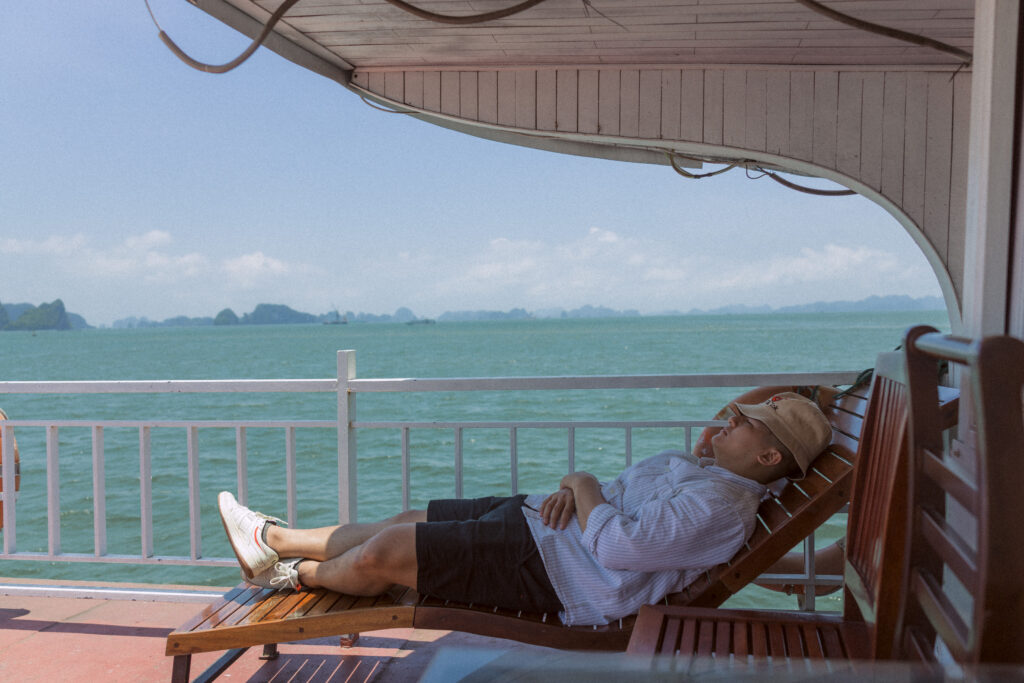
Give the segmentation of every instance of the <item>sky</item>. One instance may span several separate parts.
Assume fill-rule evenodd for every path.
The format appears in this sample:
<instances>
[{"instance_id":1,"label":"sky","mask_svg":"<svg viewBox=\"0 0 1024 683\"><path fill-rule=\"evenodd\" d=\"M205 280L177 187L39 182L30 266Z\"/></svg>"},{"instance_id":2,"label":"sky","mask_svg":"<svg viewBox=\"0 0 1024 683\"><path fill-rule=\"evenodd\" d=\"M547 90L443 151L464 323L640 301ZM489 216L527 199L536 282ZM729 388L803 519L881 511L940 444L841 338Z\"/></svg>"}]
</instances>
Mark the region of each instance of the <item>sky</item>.
<instances>
[{"instance_id":1,"label":"sky","mask_svg":"<svg viewBox=\"0 0 1024 683\"><path fill-rule=\"evenodd\" d=\"M284 303L300 311L391 313L404 305L425 318L456 310L571 309L588 304L651 313L738 304L778 306L881 295L940 296L937 280L920 249L888 213L863 197L825 198L803 195L738 170L700 181L685 180L665 166L581 158L490 142L370 108L351 92L262 48L240 68L221 76L202 73L183 65L161 43L142 0L37 0L5 6L0 42L0 302L37 304L58 299L95 326L131 316L160 320L177 315L212 316L228 306L240 315L261 303ZM199 60L220 64L234 58L250 41L182 0L150 0L160 24L177 43Z\"/></svg>"}]
</instances>

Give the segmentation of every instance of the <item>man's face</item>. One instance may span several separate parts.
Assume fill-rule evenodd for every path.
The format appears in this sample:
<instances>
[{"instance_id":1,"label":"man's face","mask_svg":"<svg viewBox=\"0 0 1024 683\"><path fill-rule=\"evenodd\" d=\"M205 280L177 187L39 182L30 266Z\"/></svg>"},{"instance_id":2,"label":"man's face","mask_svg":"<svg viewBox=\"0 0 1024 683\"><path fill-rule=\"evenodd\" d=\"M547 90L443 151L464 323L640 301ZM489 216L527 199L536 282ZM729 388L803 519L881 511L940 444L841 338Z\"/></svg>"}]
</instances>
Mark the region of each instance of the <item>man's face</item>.
<instances>
[{"instance_id":1,"label":"man's face","mask_svg":"<svg viewBox=\"0 0 1024 683\"><path fill-rule=\"evenodd\" d=\"M715 456L716 464L730 470L746 467L754 462L761 453L774 447L773 437L766 425L760 421L740 414L729 419L729 424L711 439L711 443Z\"/></svg>"}]
</instances>

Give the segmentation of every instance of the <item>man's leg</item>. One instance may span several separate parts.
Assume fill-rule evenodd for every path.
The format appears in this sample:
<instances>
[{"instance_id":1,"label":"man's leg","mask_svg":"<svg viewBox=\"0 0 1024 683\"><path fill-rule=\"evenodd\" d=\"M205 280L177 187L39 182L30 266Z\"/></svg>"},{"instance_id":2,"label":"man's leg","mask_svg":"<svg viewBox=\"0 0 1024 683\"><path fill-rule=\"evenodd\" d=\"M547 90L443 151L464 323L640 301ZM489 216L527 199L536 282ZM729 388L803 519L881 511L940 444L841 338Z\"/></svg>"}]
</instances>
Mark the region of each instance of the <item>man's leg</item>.
<instances>
[{"instance_id":1,"label":"man's leg","mask_svg":"<svg viewBox=\"0 0 1024 683\"><path fill-rule=\"evenodd\" d=\"M426 510L409 510L382 521L369 523L358 523L309 529L292 529L272 524L267 526L266 535L267 544L282 558L300 557L321 561L325 561L337 558L352 549L365 543L379 533L392 526L427 521Z\"/></svg>"},{"instance_id":2,"label":"man's leg","mask_svg":"<svg viewBox=\"0 0 1024 683\"><path fill-rule=\"evenodd\" d=\"M417 578L416 527L415 522L389 524L361 543L336 556L325 561L307 560L300 563L297 568L300 584L309 587L322 587L353 595L369 596L382 594L396 583L416 590ZM339 542L337 538L329 538L328 544Z\"/></svg>"}]
</instances>

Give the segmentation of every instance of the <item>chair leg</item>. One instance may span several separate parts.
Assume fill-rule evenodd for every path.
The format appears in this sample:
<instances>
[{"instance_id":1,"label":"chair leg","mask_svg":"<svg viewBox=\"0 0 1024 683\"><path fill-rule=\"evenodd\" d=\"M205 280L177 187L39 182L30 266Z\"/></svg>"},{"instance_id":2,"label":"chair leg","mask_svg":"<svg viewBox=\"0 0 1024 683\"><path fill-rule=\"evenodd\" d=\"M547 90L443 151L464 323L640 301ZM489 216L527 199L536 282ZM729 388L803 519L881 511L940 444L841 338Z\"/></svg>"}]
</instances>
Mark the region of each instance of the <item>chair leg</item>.
<instances>
[{"instance_id":1,"label":"chair leg","mask_svg":"<svg viewBox=\"0 0 1024 683\"><path fill-rule=\"evenodd\" d=\"M345 634L340 637L340 647L345 648L353 647L359 638L360 633L348 633L350 634Z\"/></svg>"},{"instance_id":2,"label":"chair leg","mask_svg":"<svg viewBox=\"0 0 1024 683\"><path fill-rule=\"evenodd\" d=\"M277 646L277 643L271 643L267 644L264 644L262 653L258 659L265 660L273 660L278 658L279 654Z\"/></svg>"},{"instance_id":3,"label":"chair leg","mask_svg":"<svg viewBox=\"0 0 1024 683\"><path fill-rule=\"evenodd\" d=\"M173 658L172 683L188 683L190 674L191 654L184 655L175 655Z\"/></svg>"}]
</instances>

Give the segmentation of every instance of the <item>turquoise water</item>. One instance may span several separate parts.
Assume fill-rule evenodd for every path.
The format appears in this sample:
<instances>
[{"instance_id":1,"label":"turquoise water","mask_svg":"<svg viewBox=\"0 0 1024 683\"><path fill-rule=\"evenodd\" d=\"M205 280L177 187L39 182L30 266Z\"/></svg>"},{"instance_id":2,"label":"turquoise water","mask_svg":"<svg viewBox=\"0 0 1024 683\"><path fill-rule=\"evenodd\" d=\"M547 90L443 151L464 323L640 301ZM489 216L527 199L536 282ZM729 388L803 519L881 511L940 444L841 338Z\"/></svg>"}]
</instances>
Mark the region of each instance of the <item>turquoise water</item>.
<instances>
[{"instance_id":1,"label":"turquoise water","mask_svg":"<svg viewBox=\"0 0 1024 683\"><path fill-rule=\"evenodd\" d=\"M7 380L73 380L327 378L336 376L336 350L356 349L358 377L459 377L858 370L872 366L876 353L896 348L906 327L924 322L948 330L944 312L762 315L455 323L410 326L394 324L182 328L0 334L0 376ZM558 391L506 394L479 392L359 396L358 420L705 420L742 389L700 390ZM14 419L336 419L334 394L202 394L198 395L0 396L0 404ZM185 431L153 429L154 548L157 555L188 555ZM139 552L139 502L138 430L108 427L104 432L109 553ZM61 534L64 552L93 552L91 436L88 430L64 428L60 433ZM327 430L299 430L297 440L298 518L302 526L328 524L337 517L336 432ZM359 517L378 520L401 507L400 435L392 430L364 430L358 436ZM0 561L0 575L215 584L233 584L238 572L225 569ZM234 430L202 429L199 440L204 556L230 557L215 511L216 492L235 487ZM17 434L22 456L22 490L18 503L18 550L46 550L45 436L42 429L20 428ZM411 435L411 503L416 508L431 498L453 495L454 437L449 430L420 430ZM464 496L509 493L508 430L468 430L464 436ZM284 515L284 437L282 431L251 429L248 436L250 502L269 513ZM522 430L518 442L520 491L551 491L566 468L565 430ZM575 466L608 479L624 466L623 437L620 430L578 431ZM682 444L682 432L635 430L634 459ZM823 538L835 537L842 529L824 530Z\"/></svg>"}]
</instances>

